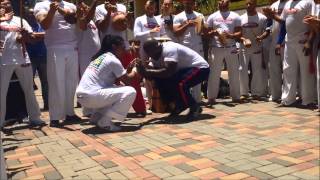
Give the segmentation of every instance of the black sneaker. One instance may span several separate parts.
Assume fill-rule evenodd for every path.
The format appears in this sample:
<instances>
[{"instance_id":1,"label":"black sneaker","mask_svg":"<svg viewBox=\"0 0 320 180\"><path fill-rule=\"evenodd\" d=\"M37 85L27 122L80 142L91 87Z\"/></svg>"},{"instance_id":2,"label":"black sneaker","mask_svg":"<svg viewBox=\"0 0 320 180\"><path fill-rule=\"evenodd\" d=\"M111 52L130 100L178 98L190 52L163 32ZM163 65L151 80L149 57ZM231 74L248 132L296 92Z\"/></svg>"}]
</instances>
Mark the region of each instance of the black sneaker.
<instances>
[{"instance_id":1,"label":"black sneaker","mask_svg":"<svg viewBox=\"0 0 320 180\"><path fill-rule=\"evenodd\" d=\"M77 115L69 116L67 115L65 119L65 122L80 122L82 119L78 116Z\"/></svg>"},{"instance_id":2,"label":"black sneaker","mask_svg":"<svg viewBox=\"0 0 320 180\"><path fill-rule=\"evenodd\" d=\"M190 110L188 114L188 118L194 119L200 117L198 116L202 113L203 109L199 106L201 105L196 104L194 105L191 107L190 106Z\"/></svg>"},{"instance_id":3,"label":"black sneaker","mask_svg":"<svg viewBox=\"0 0 320 180\"><path fill-rule=\"evenodd\" d=\"M60 120L51 120L50 123L50 127L61 127L61 125L59 121Z\"/></svg>"},{"instance_id":4,"label":"black sneaker","mask_svg":"<svg viewBox=\"0 0 320 180\"><path fill-rule=\"evenodd\" d=\"M168 117L176 117L177 116L185 110L188 108L180 108L176 107L169 115Z\"/></svg>"}]
</instances>

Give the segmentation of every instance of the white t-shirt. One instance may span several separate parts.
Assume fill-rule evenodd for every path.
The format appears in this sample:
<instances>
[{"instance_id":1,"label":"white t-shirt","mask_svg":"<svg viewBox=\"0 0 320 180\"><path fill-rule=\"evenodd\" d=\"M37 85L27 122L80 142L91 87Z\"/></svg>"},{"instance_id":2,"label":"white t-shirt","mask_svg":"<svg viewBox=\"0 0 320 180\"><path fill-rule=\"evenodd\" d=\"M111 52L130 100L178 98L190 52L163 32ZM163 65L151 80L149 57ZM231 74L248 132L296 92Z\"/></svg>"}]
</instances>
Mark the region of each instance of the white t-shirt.
<instances>
[{"instance_id":1,"label":"white t-shirt","mask_svg":"<svg viewBox=\"0 0 320 180\"><path fill-rule=\"evenodd\" d=\"M100 31L100 35L101 41L101 43L103 39L107 34L112 35L117 35L122 37L125 41L126 46L128 49L129 45L126 38L126 31L118 31L113 28L110 22L111 22L110 20L108 27L105 31ZM95 18L95 22L103 20L106 16L108 12L107 11L104 4L103 4L96 6ZM126 6L125 6L122 4L116 4L117 9L117 13L112 13L111 16L114 16L119 13L126 13Z\"/></svg>"},{"instance_id":2,"label":"white t-shirt","mask_svg":"<svg viewBox=\"0 0 320 180\"><path fill-rule=\"evenodd\" d=\"M78 46L79 54L92 54L92 57L100 48L100 40L98 30L94 22L92 21L90 21L87 25L87 29L83 31L84 30L79 30L78 42Z\"/></svg>"},{"instance_id":3,"label":"white t-shirt","mask_svg":"<svg viewBox=\"0 0 320 180\"><path fill-rule=\"evenodd\" d=\"M155 67L160 68L158 67L163 67L165 61L169 61L176 62L177 64L177 70L181 70L181 69L194 67L203 68L209 68L209 64L205 61L205 59L196 52L193 50L187 47L177 43L173 42L164 42L163 44L162 42L163 48L162 55L160 59L158 60L152 60L152 65Z\"/></svg>"},{"instance_id":4,"label":"white t-shirt","mask_svg":"<svg viewBox=\"0 0 320 180\"><path fill-rule=\"evenodd\" d=\"M0 23L0 40L3 41L3 47L2 54L0 57L0 65L4 65L23 64L30 63L30 60L27 52L25 52L25 58L23 55L23 49L21 44L16 41L17 36L19 35L19 31L21 27L20 18L21 17L13 16L14 17L10 20L6 21ZM28 23L23 19L22 23L24 29L31 33L32 29Z\"/></svg>"},{"instance_id":5,"label":"white t-shirt","mask_svg":"<svg viewBox=\"0 0 320 180\"><path fill-rule=\"evenodd\" d=\"M261 48L261 44L257 43L256 39L256 35L257 36L261 35L266 28L267 26L267 18L263 14L259 13L253 16L248 16L247 13L246 13L241 16L241 24L243 37L250 39L252 44L251 49Z\"/></svg>"},{"instance_id":6,"label":"white t-shirt","mask_svg":"<svg viewBox=\"0 0 320 180\"><path fill-rule=\"evenodd\" d=\"M65 21L63 16L57 11L56 12L53 21L49 29L45 30L45 41L44 39L47 48L60 46L72 46L76 47L77 43L77 39L76 28L75 24L70 24ZM34 8L34 15L37 16L41 14L47 14L50 8L51 1L44 1L36 4ZM65 9L75 12L77 7L73 4L65 1L61 1L60 6Z\"/></svg>"},{"instance_id":7,"label":"white t-shirt","mask_svg":"<svg viewBox=\"0 0 320 180\"><path fill-rule=\"evenodd\" d=\"M306 15L310 15L312 11L312 7L314 7L314 3L313 0L288 0L285 5L281 15L281 17L286 23L286 29L287 33L286 38L286 42L298 42L301 40L305 40L307 37L306 33L310 30L309 29L307 25L303 23L303 19Z\"/></svg>"},{"instance_id":8,"label":"white t-shirt","mask_svg":"<svg viewBox=\"0 0 320 180\"><path fill-rule=\"evenodd\" d=\"M77 89L76 92L79 93L85 93L89 94L101 89L111 87L113 86L117 78L118 78L126 74L126 71L117 57L111 53L105 53L97 58L97 59L91 62L85 71L81 79Z\"/></svg>"},{"instance_id":9,"label":"white t-shirt","mask_svg":"<svg viewBox=\"0 0 320 180\"><path fill-rule=\"evenodd\" d=\"M139 40L141 44L141 45L147 40L151 38L161 37L160 36L160 32L157 32L153 33L149 31L153 29L156 27L161 25L161 22L159 16L147 17L149 16L143 15L139 17L138 16L135 20L134 27L134 35L135 39Z\"/></svg>"},{"instance_id":10,"label":"white t-shirt","mask_svg":"<svg viewBox=\"0 0 320 180\"><path fill-rule=\"evenodd\" d=\"M193 49L199 53L202 53L203 51L202 39L200 35L196 33L196 26L191 26L190 28L189 26L181 37L181 40L179 36L178 38L180 43L192 49ZM184 11L175 16L174 21L174 25L180 25L187 21L188 20L194 20L199 16L204 19L204 18L203 14L193 11L194 12L190 14L186 14L186 12Z\"/></svg>"},{"instance_id":11,"label":"white t-shirt","mask_svg":"<svg viewBox=\"0 0 320 180\"><path fill-rule=\"evenodd\" d=\"M272 36L272 42L276 43L277 41L277 40L279 33L280 29L280 25L278 21L273 20L272 29L271 38ZM273 10L279 15L281 15L284 7L286 3L286 1L279 2L281 1L279 0L275 2L269 7Z\"/></svg>"},{"instance_id":12,"label":"white t-shirt","mask_svg":"<svg viewBox=\"0 0 320 180\"><path fill-rule=\"evenodd\" d=\"M223 32L234 33L235 26L236 27L240 27L241 25L241 21L240 16L236 13L231 11L223 12L217 11L209 16L207 20L208 27L211 28L217 29L219 32ZM218 37L214 36L214 41L213 39L212 45L216 47L223 47L218 39ZM235 40L231 39L227 39L226 47L227 46L235 46Z\"/></svg>"},{"instance_id":13,"label":"white t-shirt","mask_svg":"<svg viewBox=\"0 0 320 180\"><path fill-rule=\"evenodd\" d=\"M160 15L155 18L158 18L160 21L160 28L161 26L160 34L162 38L162 36L166 36L168 37L174 42L178 41L177 40L176 37L172 31L172 30L169 29L168 25L165 24L165 21L172 21L173 24L174 15L168 16L164 16Z\"/></svg>"}]
</instances>

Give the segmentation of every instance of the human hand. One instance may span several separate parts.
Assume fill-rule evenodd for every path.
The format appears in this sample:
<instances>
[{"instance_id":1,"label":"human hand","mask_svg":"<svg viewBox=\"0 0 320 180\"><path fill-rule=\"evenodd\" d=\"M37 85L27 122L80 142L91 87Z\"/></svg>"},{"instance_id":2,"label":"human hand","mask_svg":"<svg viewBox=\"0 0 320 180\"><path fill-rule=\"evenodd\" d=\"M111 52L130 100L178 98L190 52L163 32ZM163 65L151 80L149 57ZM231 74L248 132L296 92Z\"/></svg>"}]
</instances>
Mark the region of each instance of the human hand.
<instances>
[{"instance_id":1,"label":"human hand","mask_svg":"<svg viewBox=\"0 0 320 180\"><path fill-rule=\"evenodd\" d=\"M157 26L149 31L152 33L155 33L160 32L160 26Z\"/></svg>"},{"instance_id":2,"label":"human hand","mask_svg":"<svg viewBox=\"0 0 320 180\"><path fill-rule=\"evenodd\" d=\"M302 52L303 51L304 52L304 56L309 56L311 54L312 48L312 43L311 43L309 41L305 42Z\"/></svg>"},{"instance_id":3,"label":"human hand","mask_svg":"<svg viewBox=\"0 0 320 180\"><path fill-rule=\"evenodd\" d=\"M275 48L275 55L280 56L281 54L281 45L279 44L277 44Z\"/></svg>"},{"instance_id":4,"label":"human hand","mask_svg":"<svg viewBox=\"0 0 320 180\"><path fill-rule=\"evenodd\" d=\"M269 7L264 7L266 8L262 8L263 14L268 18L273 19L273 18L276 13L277 12Z\"/></svg>"}]
</instances>

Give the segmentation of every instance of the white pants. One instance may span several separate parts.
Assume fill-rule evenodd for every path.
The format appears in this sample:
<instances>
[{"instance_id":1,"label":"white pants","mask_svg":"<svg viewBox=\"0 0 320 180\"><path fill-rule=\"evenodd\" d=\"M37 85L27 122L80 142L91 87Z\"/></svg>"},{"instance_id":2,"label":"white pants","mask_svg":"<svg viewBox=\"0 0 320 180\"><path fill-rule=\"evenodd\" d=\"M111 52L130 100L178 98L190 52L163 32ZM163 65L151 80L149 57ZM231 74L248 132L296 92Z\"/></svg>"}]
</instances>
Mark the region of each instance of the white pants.
<instances>
[{"instance_id":1,"label":"white pants","mask_svg":"<svg viewBox=\"0 0 320 180\"><path fill-rule=\"evenodd\" d=\"M239 71L238 53L231 51L236 49L231 47L229 48L212 48L211 51L211 58L209 58L210 68L210 72L208 82L208 99L216 99L218 95L219 91L219 88L221 72L223 64L223 60L225 59L227 66L228 73L230 86L230 94L233 100L237 100L240 99L240 92Z\"/></svg>"},{"instance_id":2,"label":"white pants","mask_svg":"<svg viewBox=\"0 0 320 180\"><path fill-rule=\"evenodd\" d=\"M79 77L78 68L78 54L74 47L56 47L52 48L48 48L47 53L47 71L48 75L49 95L49 112L51 120L60 120L65 119L66 114L67 115L71 116L75 114L74 111L74 98L75 92L78 82Z\"/></svg>"},{"instance_id":3,"label":"white pants","mask_svg":"<svg viewBox=\"0 0 320 180\"><path fill-rule=\"evenodd\" d=\"M99 90L91 94L83 93L77 93L78 101L84 107L92 109L94 112L98 112L104 116L99 120L98 125L104 127L110 125L112 118L123 121L127 114L134 101L136 96L136 92L134 88L129 86L115 86L113 87L107 88Z\"/></svg>"},{"instance_id":4,"label":"white pants","mask_svg":"<svg viewBox=\"0 0 320 180\"><path fill-rule=\"evenodd\" d=\"M276 100L281 99L282 87L282 63L283 51L281 51L281 55L276 55L275 52L275 43L271 43L273 44L269 47L271 48L269 54L269 68L270 82L270 86L272 98L272 100Z\"/></svg>"},{"instance_id":5,"label":"white pants","mask_svg":"<svg viewBox=\"0 0 320 180\"><path fill-rule=\"evenodd\" d=\"M282 102L286 105L290 105L296 101L297 88L299 76L300 74L300 83L302 103L304 105L306 105L314 102L316 94L315 89L315 75L309 72L309 56L304 56L303 50L303 44L291 42L292 43L286 43L285 46L283 66L283 83Z\"/></svg>"},{"instance_id":6,"label":"white pants","mask_svg":"<svg viewBox=\"0 0 320 180\"><path fill-rule=\"evenodd\" d=\"M266 92L265 86L266 88L265 73L264 75L265 71L262 67L262 54L260 49L260 53L259 54L259 50L246 49L242 49L240 53L240 66L241 64L240 72L240 91L241 95L248 95L249 93L249 83L248 68L249 62L251 62L252 70L251 91L251 95L264 96Z\"/></svg>"},{"instance_id":7,"label":"white pants","mask_svg":"<svg viewBox=\"0 0 320 180\"><path fill-rule=\"evenodd\" d=\"M318 50L317 59L317 88L318 102L318 109L320 109L320 50Z\"/></svg>"},{"instance_id":8,"label":"white pants","mask_svg":"<svg viewBox=\"0 0 320 180\"><path fill-rule=\"evenodd\" d=\"M1 84L0 89L1 94L0 101L1 99L0 108L0 126L1 128L5 120L6 108L6 98L9 86L9 85L13 72L15 72L19 80L21 86L23 90L25 96L27 111L28 111L29 119L40 119L40 117L41 113L34 93L33 84L33 77L32 66L30 65L26 67L21 67L21 65L3 65L5 66L0 66L0 80Z\"/></svg>"},{"instance_id":9,"label":"white pants","mask_svg":"<svg viewBox=\"0 0 320 180\"><path fill-rule=\"evenodd\" d=\"M90 63L91 61L91 57L92 59L93 54L87 53L79 53L78 55L79 61L79 65L80 77L81 77Z\"/></svg>"}]
</instances>

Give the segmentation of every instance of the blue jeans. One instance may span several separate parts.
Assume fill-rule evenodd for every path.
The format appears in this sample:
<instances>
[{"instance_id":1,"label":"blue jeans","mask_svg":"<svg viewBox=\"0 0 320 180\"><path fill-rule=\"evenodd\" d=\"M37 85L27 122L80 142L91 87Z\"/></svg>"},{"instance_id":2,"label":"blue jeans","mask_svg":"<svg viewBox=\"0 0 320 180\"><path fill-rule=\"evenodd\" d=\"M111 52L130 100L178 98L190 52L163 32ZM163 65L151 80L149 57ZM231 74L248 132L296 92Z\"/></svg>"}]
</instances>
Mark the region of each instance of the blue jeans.
<instances>
[{"instance_id":1,"label":"blue jeans","mask_svg":"<svg viewBox=\"0 0 320 180\"><path fill-rule=\"evenodd\" d=\"M32 63L33 75L34 77L37 71L40 79L41 87L41 89L42 95L44 107L48 107L48 89L47 72L47 68L46 57L30 57Z\"/></svg>"}]
</instances>

